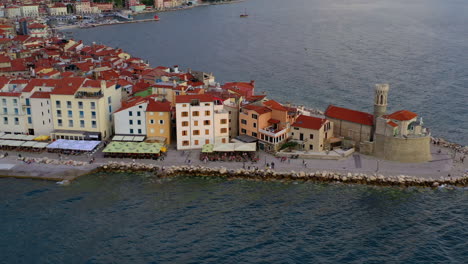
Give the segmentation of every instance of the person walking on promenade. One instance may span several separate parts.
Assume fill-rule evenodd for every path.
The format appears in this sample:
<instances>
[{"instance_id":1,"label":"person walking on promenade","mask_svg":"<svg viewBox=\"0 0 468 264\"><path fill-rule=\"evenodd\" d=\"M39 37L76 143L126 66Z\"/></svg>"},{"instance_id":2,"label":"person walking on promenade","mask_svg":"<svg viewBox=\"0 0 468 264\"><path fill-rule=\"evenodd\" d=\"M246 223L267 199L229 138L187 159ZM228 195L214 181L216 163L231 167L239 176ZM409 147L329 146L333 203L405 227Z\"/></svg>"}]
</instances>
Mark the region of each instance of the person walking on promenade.
<instances>
[{"instance_id":1,"label":"person walking on promenade","mask_svg":"<svg viewBox=\"0 0 468 264\"><path fill-rule=\"evenodd\" d=\"M304 168L307 168L307 162L304 162Z\"/></svg>"},{"instance_id":2,"label":"person walking on promenade","mask_svg":"<svg viewBox=\"0 0 468 264\"><path fill-rule=\"evenodd\" d=\"M273 161L271 164L271 169L275 169L275 163Z\"/></svg>"}]
</instances>

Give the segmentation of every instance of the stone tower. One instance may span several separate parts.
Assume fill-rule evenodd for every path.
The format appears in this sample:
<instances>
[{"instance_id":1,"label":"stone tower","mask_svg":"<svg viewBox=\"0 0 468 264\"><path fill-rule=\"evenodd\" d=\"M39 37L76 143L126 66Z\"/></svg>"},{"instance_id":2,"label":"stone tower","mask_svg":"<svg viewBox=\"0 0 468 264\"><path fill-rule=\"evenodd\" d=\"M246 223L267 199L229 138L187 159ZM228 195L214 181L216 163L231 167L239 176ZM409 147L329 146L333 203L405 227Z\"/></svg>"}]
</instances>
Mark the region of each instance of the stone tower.
<instances>
[{"instance_id":1,"label":"stone tower","mask_svg":"<svg viewBox=\"0 0 468 264\"><path fill-rule=\"evenodd\" d=\"M376 84L375 87L374 109L374 125L377 118L381 116L386 114L387 106L387 101L389 88L389 84Z\"/></svg>"}]
</instances>

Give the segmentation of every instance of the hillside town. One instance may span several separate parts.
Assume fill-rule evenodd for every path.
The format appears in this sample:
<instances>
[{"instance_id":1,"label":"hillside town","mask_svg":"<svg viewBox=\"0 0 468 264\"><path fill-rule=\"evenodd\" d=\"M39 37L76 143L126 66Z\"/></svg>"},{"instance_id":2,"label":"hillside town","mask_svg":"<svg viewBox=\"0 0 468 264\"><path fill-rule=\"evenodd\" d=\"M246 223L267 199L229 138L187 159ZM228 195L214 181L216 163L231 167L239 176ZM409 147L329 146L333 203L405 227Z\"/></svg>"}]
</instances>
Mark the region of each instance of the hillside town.
<instances>
[{"instance_id":1,"label":"hillside town","mask_svg":"<svg viewBox=\"0 0 468 264\"><path fill-rule=\"evenodd\" d=\"M205 1L171 0L120 0L116 1L106 0L64 0L60 1L46 0L0 0L0 18L4 18L15 19L33 17L58 16L104 14L116 11L129 11L134 13L138 13L146 11L162 11L194 6Z\"/></svg>"},{"instance_id":2,"label":"hillside town","mask_svg":"<svg viewBox=\"0 0 468 264\"><path fill-rule=\"evenodd\" d=\"M162 159L170 149L200 151L200 159L206 162L222 160L239 161L258 161L258 152L270 153L284 160L297 158L304 159L343 159L357 152L383 159L402 162L424 162L432 160L430 148L431 136L419 115L407 109L387 114L387 108L390 88L388 84L376 84L373 102L374 112L368 113L333 105L329 106L324 112L308 109L303 106L280 103L264 93L256 94L256 81L218 83L213 73L181 68L177 65L152 67L142 58L134 57L122 50L95 43L88 45L78 40L61 38L51 32L49 27L38 19L28 18L16 24L10 19L0 25L0 147L5 150L43 151L71 153L77 154L103 151L107 157Z\"/></svg>"}]
</instances>

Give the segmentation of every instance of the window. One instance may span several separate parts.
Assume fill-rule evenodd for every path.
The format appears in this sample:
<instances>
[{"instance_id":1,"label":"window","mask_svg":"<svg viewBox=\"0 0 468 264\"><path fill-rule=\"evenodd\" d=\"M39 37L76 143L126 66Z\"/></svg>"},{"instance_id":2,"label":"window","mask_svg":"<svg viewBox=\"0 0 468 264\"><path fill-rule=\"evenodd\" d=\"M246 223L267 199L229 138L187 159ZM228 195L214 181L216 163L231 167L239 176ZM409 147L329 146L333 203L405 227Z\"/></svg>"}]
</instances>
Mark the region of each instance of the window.
<instances>
[{"instance_id":1,"label":"window","mask_svg":"<svg viewBox=\"0 0 468 264\"><path fill-rule=\"evenodd\" d=\"M255 123L253 123L253 127L256 128L257 126L257 124Z\"/></svg>"},{"instance_id":2,"label":"window","mask_svg":"<svg viewBox=\"0 0 468 264\"><path fill-rule=\"evenodd\" d=\"M85 127L85 121L84 120L80 120L80 127L83 128Z\"/></svg>"},{"instance_id":3,"label":"window","mask_svg":"<svg viewBox=\"0 0 468 264\"><path fill-rule=\"evenodd\" d=\"M111 104L112 102L111 96L109 96L108 99L108 104ZM141 108L141 107L140 106L140 108Z\"/></svg>"},{"instance_id":4,"label":"window","mask_svg":"<svg viewBox=\"0 0 468 264\"><path fill-rule=\"evenodd\" d=\"M78 102L78 107L79 109L83 109L83 102L81 101Z\"/></svg>"},{"instance_id":5,"label":"window","mask_svg":"<svg viewBox=\"0 0 468 264\"><path fill-rule=\"evenodd\" d=\"M71 118L73 117L72 111L70 109L68 112L68 117Z\"/></svg>"},{"instance_id":6,"label":"window","mask_svg":"<svg viewBox=\"0 0 468 264\"><path fill-rule=\"evenodd\" d=\"M92 119L96 119L96 112L94 111L92 111L91 114Z\"/></svg>"},{"instance_id":7,"label":"window","mask_svg":"<svg viewBox=\"0 0 468 264\"><path fill-rule=\"evenodd\" d=\"M154 122L155 124L154 119L150 119L150 124L154 124Z\"/></svg>"},{"instance_id":8,"label":"window","mask_svg":"<svg viewBox=\"0 0 468 264\"><path fill-rule=\"evenodd\" d=\"M150 117L151 116L154 116L154 112L149 112Z\"/></svg>"},{"instance_id":9,"label":"window","mask_svg":"<svg viewBox=\"0 0 468 264\"><path fill-rule=\"evenodd\" d=\"M299 128L298 127L294 127L294 130L299 130Z\"/></svg>"},{"instance_id":10,"label":"window","mask_svg":"<svg viewBox=\"0 0 468 264\"><path fill-rule=\"evenodd\" d=\"M141 112L139 111L137 111L137 116L141 116Z\"/></svg>"},{"instance_id":11,"label":"window","mask_svg":"<svg viewBox=\"0 0 468 264\"><path fill-rule=\"evenodd\" d=\"M72 102L71 101L67 101L67 108L72 108Z\"/></svg>"},{"instance_id":12,"label":"window","mask_svg":"<svg viewBox=\"0 0 468 264\"><path fill-rule=\"evenodd\" d=\"M15 125L19 125L19 118L17 117L15 117Z\"/></svg>"},{"instance_id":13,"label":"window","mask_svg":"<svg viewBox=\"0 0 468 264\"><path fill-rule=\"evenodd\" d=\"M91 121L92 128L96 128L97 126L97 122L95 121Z\"/></svg>"},{"instance_id":14,"label":"window","mask_svg":"<svg viewBox=\"0 0 468 264\"><path fill-rule=\"evenodd\" d=\"M79 118L84 118L84 111L79 111Z\"/></svg>"},{"instance_id":15,"label":"window","mask_svg":"<svg viewBox=\"0 0 468 264\"><path fill-rule=\"evenodd\" d=\"M190 106L199 106L200 105L200 101L197 99L192 99L190 104L192 105Z\"/></svg>"},{"instance_id":16,"label":"window","mask_svg":"<svg viewBox=\"0 0 468 264\"><path fill-rule=\"evenodd\" d=\"M310 134L310 139L313 139L314 137L314 135L312 134Z\"/></svg>"},{"instance_id":17,"label":"window","mask_svg":"<svg viewBox=\"0 0 468 264\"><path fill-rule=\"evenodd\" d=\"M28 123L31 124L32 124L32 118L30 117L28 117Z\"/></svg>"},{"instance_id":18,"label":"window","mask_svg":"<svg viewBox=\"0 0 468 264\"><path fill-rule=\"evenodd\" d=\"M194 121L194 126L198 126L198 121Z\"/></svg>"},{"instance_id":19,"label":"window","mask_svg":"<svg viewBox=\"0 0 468 264\"><path fill-rule=\"evenodd\" d=\"M134 129L130 129L130 134L133 134L134 133Z\"/></svg>"},{"instance_id":20,"label":"window","mask_svg":"<svg viewBox=\"0 0 468 264\"><path fill-rule=\"evenodd\" d=\"M62 119L58 119L57 122L58 122L58 126L60 127L64 124L62 124Z\"/></svg>"},{"instance_id":21,"label":"window","mask_svg":"<svg viewBox=\"0 0 468 264\"><path fill-rule=\"evenodd\" d=\"M133 112L131 111L127 112L129 113L129 116L133 116Z\"/></svg>"},{"instance_id":22,"label":"window","mask_svg":"<svg viewBox=\"0 0 468 264\"><path fill-rule=\"evenodd\" d=\"M241 124L245 124L246 125L247 124L247 120L243 119L241 119Z\"/></svg>"},{"instance_id":23,"label":"window","mask_svg":"<svg viewBox=\"0 0 468 264\"><path fill-rule=\"evenodd\" d=\"M182 112L181 115L183 117L188 117L188 112Z\"/></svg>"},{"instance_id":24,"label":"window","mask_svg":"<svg viewBox=\"0 0 468 264\"><path fill-rule=\"evenodd\" d=\"M4 124L8 124L8 117L4 117L3 122Z\"/></svg>"},{"instance_id":25,"label":"window","mask_svg":"<svg viewBox=\"0 0 468 264\"><path fill-rule=\"evenodd\" d=\"M13 104L14 106L18 106L18 100L17 99L13 99Z\"/></svg>"},{"instance_id":26,"label":"window","mask_svg":"<svg viewBox=\"0 0 468 264\"><path fill-rule=\"evenodd\" d=\"M246 129L241 129L241 133L244 134L246 134L247 130L246 132Z\"/></svg>"},{"instance_id":27,"label":"window","mask_svg":"<svg viewBox=\"0 0 468 264\"><path fill-rule=\"evenodd\" d=\"M227 119L221 119L221 124L227 124Z\"/></svg>"},{"instance_id":28,"label":"window","mask_svg":"<svg viewBox=\"0 0 468 264\"><path fill-rule=\"evenodd\" d=\"M27 106L31 105L30 104L30 100L31 99L27 98L25 100Z\"/></svg>"},{"instance_id":29,"label":"window","mask_svg":"<svg viewBox=\"0 0 468 264\"><path fill-rule=\"evenodd\" d=\"M160 125L164 124L164 120L159 120L159 124L162 124Z\"/></svg>"},{"instance_id":30,"label":"window","mask_svg":"<svg viewBox=\"0 0 468 264\"><path fill-rule=\"evenodd\" d=\"M141 125L141 120L137 120L137 125Z\"/></svg>"},{"instance_id":31,"label":"window","mask_svg":"<svg viewBox=\"0 0 468 264\"><path fill-rule=\"evenodd\" d=\"M69 120L68 125L69 127L73 127L73 120Z\"/></svg>"},{"instance_id":32,"label":"window","mask_svg":"<svg viewBox=\"0 0 468 264\"><path fill-rule=\"evenodd\" d=\"M14 108L14 112L16 116L17 115L19 114L19 109L18 108Z\"/></svg>"},{"instance_id":33,"label":"window","mask_svg":"<svg viewBox=\"0 0 468 264\"><path fill-rule=\"evenodd\" d=\"M185 130L182 131L182 136L187 136L187 131Z\"/></svg>"},{"instance_id":34,"label":"window","mask_svg":"<svg viewBox=\"0 0 468 264\"><path fill-rule=\"evenodd\" d=\"M193 135L198 136L196 135L200 135L200 131L198 130L194 130L193 133Z\"/></svg>"},{"instance_id":35,"label":"window","mask_svg":"<svg viewBox=\"0 0 468 264\"><path fill-rule=\"evenodd\" d=\"M193 111L192 114L192 116L199 116L199 111Z\"/></svg>"},{"instance_id":36,"label":"window","mask_svg":"<svg viewBox=\"0 0 468 264\"><path fill-rule=\"evenodd\" d=\"M138 129L138 134L142 134L142 129Z\"/></svg>"},{"instance_id":37,"label":"window","mask_svg":"<svg viewBox=\"0 0 468 264\"><path fill-rule=\"evenodd\" d=\"M227 133L227 128L221 128L220 131L222 133Z\"/></svg>"},{"instance_id":38,"label":"window","mask_svg":"<svg viewBox=\"0 0 468 264\"><path fill-rule=\"evenodd\" d=\"M129 125L133 125L133 120L129 120Z\"/></svg>"},{"instance_id":39,"label":"window","mask_svg":"<svg viewBox=\"0 0 468 264\"><path fill-rule=\"evenodd\" d=\"M112 113L112 106L110 104L108 108L109 109L109 113Z\"/></svg>"},{"instance_id":40,"label":"window","mask_svg":"<svg viewBox=\"0 0 468 264\"><path fill-rule=\"evenodd\" d=\"M90 105L91 109L95 109L96 107L96 103L94 102L90 102Z\"/></svg>"},{"instance_id":41,"label":"window","mask_svg":"<svg viewBox=\"0 0 468 264\"><path fill-rule=\"evenodd\" d=\"M182 126L187 127L188 125L188 121L183 121L182 124Z\"/></svg>"},{"instance_id":42,"label":"window","mask_svg":"<svg viewBox=\"0 0 468 264\"><path fill-rule=\"evenodd\" d=\"M160 129L159 133L160 131L160 134L164 134L165 132L165 130L164 129Z\"/></svg>"},{"instance_id":43,"label":"window","mask_svg":"<svg viewBox=\"0 0 468 264\"><path fill-rule=\"evenodd\" d=\"M224 137L222 140L222 143L226 143L226 139Z\"/></svg>"},{"instance_id":44,"label":"window","mask_svg":"<svg viewBox=\"0 0 468 264\"><path fill-rule=\"evenodd\" d=\"M151 128L150 131L150 133L154 133L155 132L154 128Z\"/></svg>"},{"instance_id":45,"label":"window","mask_svg":"<svg viewBox=\"0 0 468 264\"><path fill-rule=\"evenodd\" d=\"M187 104L182 104L182 107L187 107Z\"/></svg>"},{"instance_id":46,"label":"window","mask_svg":"<svg viewBox=\"0 0 468 264\"><path fill-rule=\"evenodd\" d=\"M210 120L204 120L204 125L210 125L211 121L210 123Z\"/></svg>"},{"instance_id":47,"label":"window","mask_svg":"<svg viewBox=\"0 0 468 264\"><path fill-rule=\"evenodd\" d=\"M258 119L258 115L254 114L252 114L252 118L254 119Z\"/></svg>"},{"instance_id":48,"label":"window","mask_svg":"<svg viewBox=\"0 0 468 264\"><path fill-rule=\"evenodd\" d=\"M159 112L159 116L163 116L165 114L163 112Z\"/></svg>"},{"instance_id":49,"label":"window","mask_svg":"<svg viewBox=\"0 0 468 264\"><path fill-rule=\"evenodd\" d=\"M5 98L1 100L3 101L2 102L3 106L6 106L7 104L7 102Z\"/></svg>"},{"instance_id":50,"label":"window","mask_svg":"<svg viewBox=\"0 0 468 264\"><path fill-rule=\"evenodd\" d=\"M210 111L208 110L206 111L205 112L205 116L210 116Z\"/></svg>"},{"instance_id":51,"label":"window","mask_svg":"<svg viewBox=\"0 0 468 264\"><path fill-rule=\"evenodd\" d=\"M255 137L257 137L257 133L256 132L252 132L252 136Z\"/></svg>"},{"instance_id":52,"label":"window","mask_svg":"<svg viewBox=\"0 0 468 264\"><path fill-rule=\"evenodd\" d=\"M3 114L7 115L6 114L8 113L7 108L3 108Z\"/></svg>"},{"instance_id":53,"label":"window","mask_svg":"<svg viewBox=\"0 0 468 264\"><path fill-rule=\"evenodd\" d=\"M205 135L209 135L209 130L207 129L205 129Z\"/></svg>"},{"instance_id":54,"label":"window","mask_svg":"<svg viewBox=\"0 0 468 264\"><path fill-rule=\"evenodd\" d=\"M313 145L309 145L309 149L312 150L313 150Z\"/></svg>"},{"instance_id":55,"label":"window","mask_svg":"<svg viewBox=\"0 0 468 264\"><path fill-rule=\"evenodd\" d=\"M210 106L210 103L206 103L203 105L207 106Z\"/></svg>"},{"instance_id":56,"label":"window","mask_svg":"<svg viewBox=\"0 0 468 264\"><path fill-rule=\"evenodd\" d=\"M31 108L26 108L27 115L31 115Z\"/></svg>"},{"instance_id":57,"label":"window","mask_svg":"<svg viewBox=\"0 0 468 264\"><path fill-rule=\"evenodd\" d=\"M189 146L189 141L186 140L182 142L182 145L185 146Z\"/></svg>"},{"instance_id":58,"label":"window","mask_svg":"<svg viewBox=\"0 0 468 264\"><path fill-rule=\"evenodd\" d=\"M199 140L194 140L194 145L199 145Z\"/></svg>"}]
</instances>

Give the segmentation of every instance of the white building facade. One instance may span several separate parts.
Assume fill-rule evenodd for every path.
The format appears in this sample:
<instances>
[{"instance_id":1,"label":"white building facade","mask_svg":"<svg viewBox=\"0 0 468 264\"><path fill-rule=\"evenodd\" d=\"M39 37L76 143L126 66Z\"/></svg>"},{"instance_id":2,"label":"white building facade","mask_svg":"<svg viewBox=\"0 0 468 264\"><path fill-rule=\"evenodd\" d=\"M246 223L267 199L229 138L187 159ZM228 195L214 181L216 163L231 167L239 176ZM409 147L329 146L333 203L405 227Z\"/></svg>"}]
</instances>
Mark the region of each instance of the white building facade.
<instances>
[{"instance_id":1,"label":"white building facade","mask_svg":"<svg viewBox=\"0 0 468 264\"><path fill-rule=\"evenodd\" d=\"M148 102L144 100L139 100L128 105L123 107L114 113L114 119L115 135L146 135L146 110Z\"/></svg>"},{"instance_id":2,"label":"white building facade","mask_svg":"<svg viewBox=\"0 0 468 264\"><path fill-rule=\"evenodd\" d=\"M177 149L181 150L192 149L201 149L204 144L229 143L229 116L228 112L224 110L223 104L210 95L206 95L182 95L176 97L176 126L177 130L176 134L177 138Z\"/></svg>"}]
</instances>

